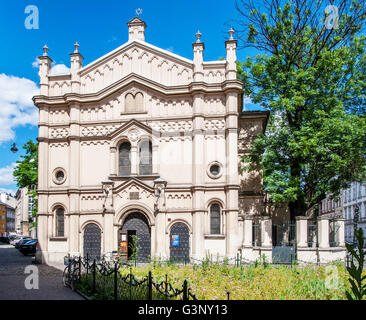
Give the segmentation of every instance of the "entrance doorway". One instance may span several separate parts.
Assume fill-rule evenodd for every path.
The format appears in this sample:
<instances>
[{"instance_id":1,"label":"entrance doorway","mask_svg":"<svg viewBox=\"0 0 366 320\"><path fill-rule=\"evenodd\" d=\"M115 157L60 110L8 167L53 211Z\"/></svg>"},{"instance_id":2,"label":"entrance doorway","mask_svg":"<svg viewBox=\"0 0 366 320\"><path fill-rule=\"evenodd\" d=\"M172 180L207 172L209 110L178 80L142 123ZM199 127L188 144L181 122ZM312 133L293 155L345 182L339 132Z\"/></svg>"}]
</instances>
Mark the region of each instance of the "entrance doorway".
<instances>
[{"instance_id":1,"label":"entrance doorway","mask_svg":"<svg viewBox=\"0 0 366 320\"><path fill-rule=\"evenodd\" d=\"M99 258L101 255L101 231L99 227L99 226L94 223L90 223L85 227L84 232L84 254L85 258L87 256L91 259Z\"/></svg>"},{"instance_id":2,"label":"entrance doorway","mask_svg":"<svg viewBox=\"0 0 366 320\"><path fill-rule=\"evenodd\" d=\"M134 237L136 239L136 243L137 253L136 258L137 262L148 262L151 254L151 233L148 221L146 217L142 213L138 212L135 212L128 215L119 233L119 248L122 256L125 260L134 258L133 257L134 248L133 250Z\"/></svg>"},{"instance_id":3,"label":"entrance doorway","mask_svg":"<svg viewBox=\"0 0 366 320\"><path fill-rule=\"evenodd\" d=\"M177 222L172 225L170 232L170 260L176 262L188 263L189 261L190 246L189 245L189 230L185 223Z\"/></svg>"}]
</instances>

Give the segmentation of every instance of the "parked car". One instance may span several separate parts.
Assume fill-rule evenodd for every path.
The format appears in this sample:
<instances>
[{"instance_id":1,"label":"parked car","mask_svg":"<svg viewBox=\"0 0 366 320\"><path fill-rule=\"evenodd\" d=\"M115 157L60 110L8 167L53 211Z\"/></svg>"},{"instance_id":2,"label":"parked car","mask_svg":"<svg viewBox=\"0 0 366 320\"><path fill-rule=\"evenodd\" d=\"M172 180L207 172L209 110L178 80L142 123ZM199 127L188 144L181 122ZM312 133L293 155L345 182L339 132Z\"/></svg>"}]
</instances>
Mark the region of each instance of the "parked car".
<instances>
[{"instance_id":1,"label":"parked car","mask_svg":"<svg viewBox=\"0 0 366 320\"><path fill-rule=\"evenodd\" d=\"M6 239L6 243L7 243L11 244L9 243L14 240L14 239L18 237L16 234L13 234L9 235Z\"/></svg>"},{"instance_id":2,"label":"parked car","mask_svg":"<svg viewBox=\"0 0 366 320\"><path fill-rule=\"evenodd\" d=\"M15 241L14 244L15 248L19 249L20 245L25 243L26 242L30 240L32 240L32 238L30 237L21 237L20 239Z\"/></svg>"},{"instance_id":3,"label":"parked car","mask_svg":"<svg viewBox=\"0 0 366 320\"><path fill-rule=\"evenodd\" d=\"M38 241L37 239L33 239L31 240L26 242L20 245L19 250L25 255L32 254L30 255L35 255L36 253Z\"/></svg>"},{"instance_id":4,"label":"parked car","mask_svg":"<svg viewBox=\"0 0 366 320\"><path fill-rule=\"evenodd\" d=\"M20 241L21 240L21 236L15 236L17 237L9 238L9 244L14 245L15 245L16 240L17 241Z\"/></svg>"}]
</instances>

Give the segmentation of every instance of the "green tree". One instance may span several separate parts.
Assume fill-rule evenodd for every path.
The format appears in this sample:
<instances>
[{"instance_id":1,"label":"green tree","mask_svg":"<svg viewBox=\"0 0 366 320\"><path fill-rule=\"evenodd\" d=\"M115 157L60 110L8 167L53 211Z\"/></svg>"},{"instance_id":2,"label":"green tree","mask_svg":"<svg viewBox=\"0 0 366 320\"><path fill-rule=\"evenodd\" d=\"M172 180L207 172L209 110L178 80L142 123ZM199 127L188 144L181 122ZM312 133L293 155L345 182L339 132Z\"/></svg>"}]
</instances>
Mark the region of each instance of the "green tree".
<instances>
[{"instance_id":1,"label":"green tree","mask_svg":"<svg viewBox=\"0 0 366 320\"><path fill-rule=\"evenodd\" d=\"M32 195L33 201L33 206L32 215L34 218L37 214L37 195L38 173L38 143L34 143L31 139L22 147L26 152L24 156L21 156L22 160L16 162L17 164L13 172L13 175L19 188L28 187L28 194ZM35 223L32 224L35 226Z\"/></svg>"},{"instance_id":2,"label":"green tree","mask_svg":"<svg viewBox=\"0 0 366 320\"><path fill-rule=\"evenodd\" d=\"M261 135L253 142L250 154L243 157L244 170L254 170L260 165L263 169L264 187L270 194L275 203L288 202L292 220L296 216L303 215L321 201L329 191L336 197L342 187L346 187L350 181L359 181L365 177L366 169L366 78L365 37L363 33L366 19L366 0L348 0L328 1L300 0L285 1L279 0L268 0L256 1L241 0L236 2L236 7L244 18L239 24L237 30L242 47L253 47L261 53L239 64L238 73L245 86L244 94L250 96L252 100L271 112L266 135ZM326 12L326 7L330 4L334 5L333 10L338 10L338 18Z\"/></svg>"}]
</instances>

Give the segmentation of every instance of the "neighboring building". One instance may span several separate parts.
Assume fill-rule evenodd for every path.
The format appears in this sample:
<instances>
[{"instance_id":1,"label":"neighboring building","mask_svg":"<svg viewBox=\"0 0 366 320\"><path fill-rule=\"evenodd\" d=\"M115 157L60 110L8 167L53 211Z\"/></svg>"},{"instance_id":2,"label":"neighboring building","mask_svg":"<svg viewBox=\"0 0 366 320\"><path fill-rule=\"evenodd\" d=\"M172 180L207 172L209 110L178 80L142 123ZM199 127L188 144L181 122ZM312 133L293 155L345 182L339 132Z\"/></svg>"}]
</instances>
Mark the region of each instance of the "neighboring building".
<instances>
[{"instance_id":1,"label":"neighboring building","mask_svg":"<svg viewBox=\"0 0 366 320\"><path fill-rule=\"evenodd\" d=\"M319 210L318 212L319 216L328 216L329 218L342 217L343 217L343 199L342 194L338 197L334 199L331 199L331 195L329 193L326 198L319 204Z\"/></svg>"},{"instance_id":2,"label":"neighboring building","mask_svg":"<svg viewBox=\"0 0 366 320\"><path fill-rule=\"evenodd\" d=\"M15 212L16 200L11 194L2 192L1 194L0 192L0 201L2 204L2 208L5 207L5 222L3 218L0 221L0 227L2 230L2 225L4 221L5 225L5 231L7 234L11 232L15 232Z\"/></svg>"},{"instance_id":3,"label":"neighboring building","mask_svg":"<svg viewBox=\"0 0 366 320\"><path fill-rule=\"evenodd\" d=\"M345 219L345 237L347 242L352 243L354 234L354 215L356 206L360 207L359 208L359 220L357 225L360 229L361 227L366 238L366 182L360 183L356 182L352 182L349 188L343 190L343 215Z\"/></svg>"},{"instance_id":4,"label":"neighboring building","mask_svg":"<svg viewBox=\"0 0 366 320\"><path fill-rule=\"evenodd\" d=\"M16 232L15 231L15 207L13 207L9 205L6 204L6 230L7 234Z\"/></svg>"},{"instance_id":5,"label":"neighboring building","mask_svg":"<svg viewBox=\"0 0 366 320\"><path fill-rule=\"evenodd\" d=\"M30 222L33 221L32 213L33 207L33 199L32 195L28 194L28 189L29 188L25 187L18 190L16 196L17 202L15 212L16 210L16 222L17 220L16 229L17 233L22 235L29 236L33 236L32 230Z\"/></svg>"},{"instance_id":6,"label":"neighboring building","mask_svg":"<svg viewBox=\"0 0 366 320\"><path fill-rule=\"evenodd\" d=\"M0 234L1 236L5 235L6 231L6 204L1 202L0 203Z\"/></svg>"}]
</instances>

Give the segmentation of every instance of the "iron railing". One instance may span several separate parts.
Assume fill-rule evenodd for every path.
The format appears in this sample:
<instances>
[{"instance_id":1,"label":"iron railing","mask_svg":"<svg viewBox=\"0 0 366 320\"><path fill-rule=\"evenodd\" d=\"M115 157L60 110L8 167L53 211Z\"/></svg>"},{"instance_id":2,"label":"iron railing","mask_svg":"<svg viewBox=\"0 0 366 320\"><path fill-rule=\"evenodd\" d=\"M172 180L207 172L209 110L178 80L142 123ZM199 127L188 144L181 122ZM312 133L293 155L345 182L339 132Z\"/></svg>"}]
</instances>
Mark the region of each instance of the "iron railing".
<instances>
[{"instance_id":1,"label":"iron railing","mask_svg":"<svg viewBox=\"0 0 366 320\"><path fill-rule=\"evenodd\" d=\"M172 284L168 281L168 275L165 276L165 280L161 281L156 278L154 278L151 271L142 279L138 279L132 272L132 267L129 263L124 263L115 258L106 259L106 257L102 257L98 259L90 259L88 256L84 258L80 257L65 257L65 263L67 266L64 272L64 279L67 279L65 284L73 288L87 292L92 295L96 294L103 299L124 300L169 300L173 299L190 300L198 300L189 287L186 279L180 288L174 288Z\"/></svg>"}]
</instances>

